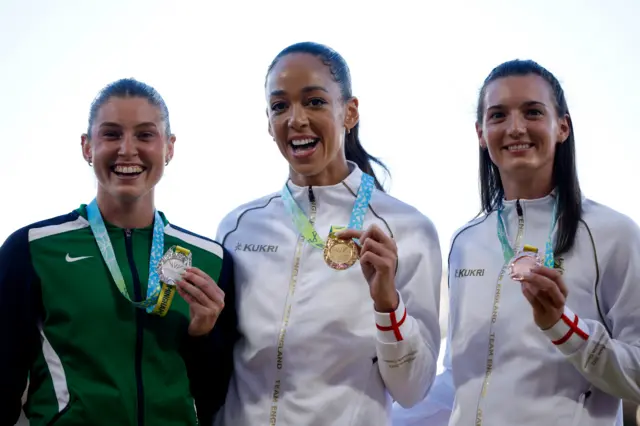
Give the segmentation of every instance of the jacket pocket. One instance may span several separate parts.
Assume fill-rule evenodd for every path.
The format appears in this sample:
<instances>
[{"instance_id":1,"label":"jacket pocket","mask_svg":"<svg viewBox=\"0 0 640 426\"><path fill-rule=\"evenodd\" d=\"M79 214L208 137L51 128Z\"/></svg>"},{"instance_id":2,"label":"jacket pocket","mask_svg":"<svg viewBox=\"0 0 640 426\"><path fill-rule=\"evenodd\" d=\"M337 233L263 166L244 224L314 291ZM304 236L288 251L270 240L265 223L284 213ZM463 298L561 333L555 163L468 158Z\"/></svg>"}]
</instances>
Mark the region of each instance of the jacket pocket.
<instances>
[{"instance_id":1,"label":"jacket pocket","mask_svg":"<svg viewBox=\"0 0 640 426\"><path fill-rule=\"evenodd\" d=\"M571 426L577 426L581 425L581 423L585 409L585 405L587 401L591 394L591 389L590 389L580 395L577 402L573 417L571 422Z\"/></svg>"}]
</instances>

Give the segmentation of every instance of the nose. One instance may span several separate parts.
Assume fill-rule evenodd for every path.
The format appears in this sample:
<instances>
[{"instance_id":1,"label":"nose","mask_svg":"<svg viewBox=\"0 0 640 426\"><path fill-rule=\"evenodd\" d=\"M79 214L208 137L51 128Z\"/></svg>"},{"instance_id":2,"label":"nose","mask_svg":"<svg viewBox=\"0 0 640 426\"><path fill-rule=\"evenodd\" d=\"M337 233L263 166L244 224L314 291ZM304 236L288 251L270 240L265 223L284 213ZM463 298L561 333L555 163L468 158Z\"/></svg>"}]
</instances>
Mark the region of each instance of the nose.
<instances>
[{"instance_id":1,"label":"nose","mask_svg":"<svg viewBox=\"0 0 640 426\"><path fill-rule=\"evenodd\" d=\"M119 156L126 157L133 157L137 156L137 149L134 136L130 134L126 134L122 137L118 153Z\"/></svg>"},{"instance_id":2,"label":"nose","mask_svg":"<svg viewBox=\"0 0 640 426\"><path fill-rule=\"evenodd\" d=\"M288 122L289 127L295 129L299 129L305 127L308 123L308 118L305 111L304 106L300 105L296 105L294 104L291 109L291 114L289 118L289 124Z\"/></svg>"},{"instance_id":3,"label":"nose","mask_svg":"<svg viewBox=\"0 0 640 426\"><path fill-rule=\"evenodd\" d=\"M509 118L508 125L508 133L512 138L517 139L523 136L526 132L526 121L522 115L518 113L514 114L511 114Z\"/></svg>"}]
</instances>

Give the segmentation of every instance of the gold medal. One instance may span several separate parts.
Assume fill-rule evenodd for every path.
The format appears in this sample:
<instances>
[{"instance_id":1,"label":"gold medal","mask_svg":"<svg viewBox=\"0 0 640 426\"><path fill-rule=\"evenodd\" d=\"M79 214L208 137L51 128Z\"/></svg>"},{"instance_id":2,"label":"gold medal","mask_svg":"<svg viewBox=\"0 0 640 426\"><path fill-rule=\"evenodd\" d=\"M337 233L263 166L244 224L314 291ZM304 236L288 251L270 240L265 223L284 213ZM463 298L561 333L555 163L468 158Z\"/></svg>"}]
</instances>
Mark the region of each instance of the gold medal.
<instances>
[{"instance_id":1,"label":"gold medal","mask_svg":"<svg viewBox=\"0 0 640 426\"><path fill-rule=\"evenodd\" d=\"M337 270L344 270L349 268L358 260L359 254L358 248L355 242L351 239L347 240L341 239L335 236L335 233L345 228L332 227L324 248L324 259L328 266Z\"/></svg>"}]
</instances>

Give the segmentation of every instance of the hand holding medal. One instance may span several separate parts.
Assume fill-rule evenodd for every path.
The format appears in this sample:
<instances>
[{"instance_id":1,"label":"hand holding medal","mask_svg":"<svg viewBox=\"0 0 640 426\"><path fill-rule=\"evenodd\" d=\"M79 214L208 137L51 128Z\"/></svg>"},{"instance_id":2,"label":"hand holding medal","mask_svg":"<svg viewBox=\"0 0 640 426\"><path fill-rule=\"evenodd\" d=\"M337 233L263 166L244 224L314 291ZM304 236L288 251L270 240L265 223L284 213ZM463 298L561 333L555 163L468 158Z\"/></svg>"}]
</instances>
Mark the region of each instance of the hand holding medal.
<instances>
[{"instance_id":1,"label":"hand holding medal","mask_svg":"<svg viewBox=\"0 0 640 426\"><path fill-rule=\"evenodd\" d=\"M189 305L191 318L188 331L191 336L200 336L208 334L213 328L224 306L224 293L217 285L211 277L201 270L195 267L189 267L181 274L181 279L176 281L177 290L180 295Z\"/></svg>"},{"instance_id":2,"label":"hand holding medal","mask_svg":"<svg viewBox=\"0 0 640 426\"><path fill-rule=\"evenodd\" d=\"M372 225L365 231L349 229L340 232L335 235L342 239L358 239L361 245L360 250L360 262L361 268L370 288L370 295L374 302L375 310L379 312L393 312L398 306L399 300L395 285L395 277L397 262L397 247L395 241L384 233L378 226Z\"/></svg>"},{"instance_id":3,"label":"hand holding medal","mask_svg":"<svg viewBox=\"0 0 640 426\"><path fill-rule=\"evenodd\" d=\"M549 328L556 324L562 316L568 291L566 286L559 271L543 266L534 266L530 272L526 273L520 281L523 294L527 298L533 309L534 320L540 329L544 330Z\"/></svg>"}]
</instances>

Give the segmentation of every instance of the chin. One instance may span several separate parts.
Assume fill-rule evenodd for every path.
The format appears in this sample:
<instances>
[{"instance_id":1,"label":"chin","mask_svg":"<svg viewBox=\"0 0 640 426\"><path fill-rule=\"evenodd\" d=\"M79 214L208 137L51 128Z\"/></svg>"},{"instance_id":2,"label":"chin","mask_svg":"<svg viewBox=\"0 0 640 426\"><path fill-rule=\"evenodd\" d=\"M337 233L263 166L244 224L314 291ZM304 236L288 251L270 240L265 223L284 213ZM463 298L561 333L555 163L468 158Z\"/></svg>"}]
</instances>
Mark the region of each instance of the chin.
<instances>
[{"instance_id":1,"label":"chin","mask_svg":"<svg viewBox=\"0 0 640 426\"><path fill-rule=\"evenodd\" d=\"M130 203L134 202L148 194L152 190L147 188L130 188L109 188L108 193L115 199L125 203Z\"/></svg>"},{"instance_id":2,"label":"chin","mask_svg":"<svg viewBox=\"0 0 640 426\"><path fill-rule=\"evenodd\" d=\"M306 177L310 177L318 175L324 168L320 165L312 163L301 163L295 160L289 163L294 172L298 174Z\"/></svg>"}]
</instances>

